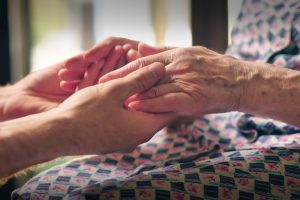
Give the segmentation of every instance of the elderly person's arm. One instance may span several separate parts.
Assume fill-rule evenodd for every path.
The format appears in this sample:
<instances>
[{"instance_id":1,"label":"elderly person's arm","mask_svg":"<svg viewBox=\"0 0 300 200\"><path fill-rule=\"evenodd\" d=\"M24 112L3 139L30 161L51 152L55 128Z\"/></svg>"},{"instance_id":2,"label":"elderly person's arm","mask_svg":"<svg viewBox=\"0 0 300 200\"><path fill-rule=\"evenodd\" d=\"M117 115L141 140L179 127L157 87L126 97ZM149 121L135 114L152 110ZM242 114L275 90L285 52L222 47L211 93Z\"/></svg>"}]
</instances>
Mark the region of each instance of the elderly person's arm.
<instances>
[{"instance_id":1,"label":"elderly person's arm","mask_svg":"<svg viewBox=\"0 0 300 200\"><path fill-rule=\"evenodd\" d=\"M300 127L300 101L299 103L300 95L300 72L298 71L282 68L276 67L268 64L249 62L241 62L241 64L245 64L249 70L249 78L246 83L244 91L241 95L240 102L238 110L244 112L261 116L275 119L289 123L294 125Z\"/></svg>"},{"instance_id":2,"label":"elderly person's arm","mask_svg":"<svg viewBox=\"0 0 300 200\"><path fill-rule=\"evenodd\" d=\"M157 54L138 59L122 68L114 71L101 78L99 82L103 82L124 76L129 73L150 63L159 61L166 65L167 76L159 85L142 94L137 99L132 99L128 106L141 111L150 112L165 112L174 111L186 114L199 115L214 113L234 111L241 111L286 122L294 125L300 127L300 72L276 67L268 64L242 61L229 56L219 54L203 47L193 47L189 48L180 48L174 49Z\"/></svg>"},{"instance_id":3,"label":"elderly person's arm","mask_svg":"<svg viewBox=\"0 0 300 200\"><path fill-rule=\"evenodd\" d=\"M49 111L1 123L0 128L0 177L7 176L23 168L64 155L75 155L86 154L105 153L129 149L134 147L146 141L152 137L154 133L163 127L174 118L174 114L152 114L135 111L124 107L123 102L129 97L150 87L158 82L165 74L164 66L160 63L155 63L150 66L137 71L123 78L102 84L89 87L78 92L73 95L56 108Z\"/></svg>"}]
</instances>

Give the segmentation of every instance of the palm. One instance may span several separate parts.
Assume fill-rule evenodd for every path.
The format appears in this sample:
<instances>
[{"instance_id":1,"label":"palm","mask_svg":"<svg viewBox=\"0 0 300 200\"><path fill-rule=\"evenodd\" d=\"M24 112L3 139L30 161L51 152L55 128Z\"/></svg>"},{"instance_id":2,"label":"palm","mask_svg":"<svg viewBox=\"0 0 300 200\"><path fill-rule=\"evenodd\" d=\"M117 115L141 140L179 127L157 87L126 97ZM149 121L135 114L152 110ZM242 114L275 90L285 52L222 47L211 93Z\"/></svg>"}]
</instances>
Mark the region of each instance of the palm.
<instances>
[{"instance_id":1,"label":"palm","mask_svg":"<svg viewBox=\"0 0 300 200\"><path fill-rule=\"evenodd\" d=\"M64 100L72 94L68 92L62 90L59 85L60 81L57 75L58 71L62 68L60 64L56 64L47 68L33 73L29 75L20 81L11 88L13 93L9 98L8 102L4 108L4 115L5 119L11 119L20 117L49 110L55 107Z\"/></svg>"}]
</instances>

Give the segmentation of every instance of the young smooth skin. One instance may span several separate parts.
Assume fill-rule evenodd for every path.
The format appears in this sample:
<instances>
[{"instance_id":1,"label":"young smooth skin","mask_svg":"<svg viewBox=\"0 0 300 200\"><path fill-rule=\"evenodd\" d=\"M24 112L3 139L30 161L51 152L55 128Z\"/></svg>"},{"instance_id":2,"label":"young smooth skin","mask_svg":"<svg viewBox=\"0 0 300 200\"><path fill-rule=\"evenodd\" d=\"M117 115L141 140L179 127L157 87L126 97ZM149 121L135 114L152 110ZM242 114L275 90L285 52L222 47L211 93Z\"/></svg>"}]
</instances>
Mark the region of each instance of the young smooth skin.
<instances>
[{"instance_id":1,"label":"young smooth skin","mask_svg":"<svg viewBox=\"0 0 300 200\"><path fill-rule=\"evenodd\" d=\"M109 72L121 67L139 57L137 50L139 42L123 38L109 37L104 40L89 50L70 59L61 66L64 68L59 71L59 76L62 81L60 85L64 91L73 92L95 84L98 82L98 78L104 75Z\"/></svg>"},{"instance_id":2,"label":"young smooth skin","mask_svg":"<svg viewBox=\"0 0 300 200\"><path fill-rule=\"evenodd\" d=\"M153 114L140 112L124 107L123 101L134 94L141 92L149 88L158 82L165 74L165 67L160 63L154 63L149 66L135 72L123 78L83 89L73 95L57 107L49 111L1 123L0 126L0 177L7 176L23 168L52 159L59 156L104 153L123 150L130 149L150 139L154 133L158 131L174 118L174 114Z\"/></svg>"},{"instance_id":3,"label":"young smooth skin","mask_svg":"<svg viewBox=\"0 0 300 200\"><path fill-rule=\"evenodd\" d=\"M139 42L122 38L113 38L111 37L106 39L87 52L86 56L93 61L84 60L85 52L42 70L32 73L17 83L16 84L4 87L0 87L0 121L3 121L25 116L46 111L56 107L75 92L76 87L84 88L93 84L93 77L100 75L94 72L100 70L99 66L104 66L104 68L111 68L112 65L118 64L121 66L130 61L121 58L117 59L119 48L121 45L128 52L122 56L127 56L127 59L136 59L138 55L136 50ZM86 75L82 84L78 77L83 77ZM60 78L56 75L60 74ZM107 59L101 59L105 57ZM87 68L88 72L86 73Z\"/></svg>"}]
</instances>

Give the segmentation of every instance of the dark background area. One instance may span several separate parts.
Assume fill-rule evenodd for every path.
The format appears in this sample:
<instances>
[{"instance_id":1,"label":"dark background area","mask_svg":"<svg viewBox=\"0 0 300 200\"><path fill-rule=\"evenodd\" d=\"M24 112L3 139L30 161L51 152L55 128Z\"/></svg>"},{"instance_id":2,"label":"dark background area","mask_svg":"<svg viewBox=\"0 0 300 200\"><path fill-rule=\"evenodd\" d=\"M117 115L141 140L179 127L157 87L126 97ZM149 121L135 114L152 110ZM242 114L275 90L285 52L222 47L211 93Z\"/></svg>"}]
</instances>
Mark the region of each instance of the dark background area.
<instances>
[{"instance_id":1,"label":"dark background area","mask_svg":"<svg viewBox=\"0 0 300 200\"><path fill-rule=\"evenodd\" d=\"M10 80L10 70L9 51L9 38L8 19L8 13L7 6L8 0L1 0L0 3L0 45L1 43L0 52L0 85L3 85L9 82Z\"/></svg>"},{"instance_id":2,"label":"dark background area","mask_svg":"<svg viewBox=\"0 0 300 200\"><path fill-rule=\"evenodd\" d=\"M196 0L192 0L191 4L192 14L192 33L193 45L199 45L204 46L220 53L224 53L227 47L228 43L228 4L227 0L212 0L206 1Z\"/></svg>"}]
</instances>

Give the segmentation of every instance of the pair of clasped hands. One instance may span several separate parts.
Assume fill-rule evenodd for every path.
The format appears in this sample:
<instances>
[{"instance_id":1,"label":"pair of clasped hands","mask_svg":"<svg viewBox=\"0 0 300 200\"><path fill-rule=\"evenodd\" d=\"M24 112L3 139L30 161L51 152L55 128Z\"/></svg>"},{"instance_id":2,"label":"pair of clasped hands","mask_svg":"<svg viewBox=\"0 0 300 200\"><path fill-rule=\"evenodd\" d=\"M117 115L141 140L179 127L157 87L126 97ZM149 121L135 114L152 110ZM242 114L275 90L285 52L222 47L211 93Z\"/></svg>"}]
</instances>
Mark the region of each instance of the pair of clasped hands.
<instances>
[{"instance_id":1,"label":"pair of clasped hands","mask_svg":"<svg viewBox=\"0 0 300 200\"><path fill-rule=\"evenodd\" d=\"M225 112L237 109L243 85L238 83L236 74L244 74L244 67L236 67L239 61L231 57L219 54L203 47L176 48L164 47L153 47L140 42L122 38L110 37L83 53L57 64L33 73L29 75L14 85L5 87L3 91L8 97L2 109L2 121L18 118L37 113L44 113L43 116L52 116L56 119L63 119L58 123L64 136L64 144L69 141L78 146L69 152L65 152L62 154L74 154L105 153L129 149L149 140L155 133L180 115L200 116L208 113Z\"/></svg>"}]
</instances>

